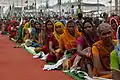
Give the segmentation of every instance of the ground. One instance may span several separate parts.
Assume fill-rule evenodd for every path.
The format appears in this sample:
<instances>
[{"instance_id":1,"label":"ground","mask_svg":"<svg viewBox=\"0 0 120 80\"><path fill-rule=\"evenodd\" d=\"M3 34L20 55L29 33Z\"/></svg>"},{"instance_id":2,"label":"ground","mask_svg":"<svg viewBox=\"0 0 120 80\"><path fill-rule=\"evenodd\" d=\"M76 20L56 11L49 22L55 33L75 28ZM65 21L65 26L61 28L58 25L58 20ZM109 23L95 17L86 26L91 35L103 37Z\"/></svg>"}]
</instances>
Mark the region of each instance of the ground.
<instances>
[{"instance_id":1,"label":"ground","mask_svg":"<svg viewBox=\"0 0 120 80\"><path fill-rule=\"evenodd\" d=\"M46 62L39 60L41 59L34 59L32 58L32 54L29 53L25 50L21 48L13 48L15 45L15 43L9 40L10 39L6 36L0 35L0 80L73 80L72 78L65 74L61 71L54 70L52 71L43 71L42 69L45 63Z\"/></svg>"}]
</instances>

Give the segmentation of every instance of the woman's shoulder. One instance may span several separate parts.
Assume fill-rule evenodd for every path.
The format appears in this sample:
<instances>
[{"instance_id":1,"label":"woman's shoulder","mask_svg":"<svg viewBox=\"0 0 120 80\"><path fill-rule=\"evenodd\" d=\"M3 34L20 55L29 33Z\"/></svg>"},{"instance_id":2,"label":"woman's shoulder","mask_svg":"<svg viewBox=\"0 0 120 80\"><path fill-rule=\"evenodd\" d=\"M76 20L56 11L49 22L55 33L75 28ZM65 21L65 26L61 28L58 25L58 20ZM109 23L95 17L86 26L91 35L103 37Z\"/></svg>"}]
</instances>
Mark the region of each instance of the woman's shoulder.
<instances>
[{"instance_id":1,"label":"woman's shoulder","mask_svg":"<svg viewBox=\"0 0 120 80\"><path fill-rule=\"evenodd\" d=\"M98 41L97 41L92 45L94 46L102 44L102 41L100 40Z\"/></svg>"}]
</instances>

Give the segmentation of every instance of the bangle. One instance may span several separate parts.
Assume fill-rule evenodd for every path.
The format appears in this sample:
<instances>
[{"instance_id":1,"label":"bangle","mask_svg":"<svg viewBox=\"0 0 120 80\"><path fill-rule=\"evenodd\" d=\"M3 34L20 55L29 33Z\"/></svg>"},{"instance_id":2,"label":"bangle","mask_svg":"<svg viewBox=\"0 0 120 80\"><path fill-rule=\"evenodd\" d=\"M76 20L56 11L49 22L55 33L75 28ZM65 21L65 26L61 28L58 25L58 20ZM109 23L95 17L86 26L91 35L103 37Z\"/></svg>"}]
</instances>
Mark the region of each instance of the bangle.
<instances>
[{"instance_id":1,"label":"bangle","mask_svg":"<svg viewBox=\"0 0 120 80\"><path fill-rule=\"evenodd\" d=\"M87 53L86 56L89 57L91 56L91 53Z\"/></svg>"}]
</instances>

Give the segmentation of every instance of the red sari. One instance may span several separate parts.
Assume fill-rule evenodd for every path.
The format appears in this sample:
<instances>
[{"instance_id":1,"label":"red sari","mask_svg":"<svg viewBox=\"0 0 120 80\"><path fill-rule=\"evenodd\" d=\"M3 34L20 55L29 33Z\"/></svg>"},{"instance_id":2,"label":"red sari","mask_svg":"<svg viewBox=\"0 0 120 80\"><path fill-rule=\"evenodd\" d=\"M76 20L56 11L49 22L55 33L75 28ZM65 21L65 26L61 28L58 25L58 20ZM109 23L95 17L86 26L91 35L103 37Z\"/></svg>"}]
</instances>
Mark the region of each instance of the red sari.
<instances>
[{"instance_id":1,"label":"red sari","mask_svg":"<svg viewBox=\"0 0 120 80\"><path fill-rule=\"evenodd\" d=\"M120 22L117 16L112 16L114 17L110 17L110 19L109 23L112 27L114 31L113 32L113 39L116 39L116 36L117 28L120 24ZM112 23L114 21L116 23L117 27L113 26Z\"/></svg>"},{"instance_id":2,"label":"red sari","mask_svg":"<svg viewBox=\"0 0 120 80\"><path fill-rule=\"evenodd\" d=\"M16 27L13 25L18 22L16 20L12 20L10 23L9 27L8 28L9 36L10 40L11 38L15 38L17 31Z\"/></svg>"}]
</instances>

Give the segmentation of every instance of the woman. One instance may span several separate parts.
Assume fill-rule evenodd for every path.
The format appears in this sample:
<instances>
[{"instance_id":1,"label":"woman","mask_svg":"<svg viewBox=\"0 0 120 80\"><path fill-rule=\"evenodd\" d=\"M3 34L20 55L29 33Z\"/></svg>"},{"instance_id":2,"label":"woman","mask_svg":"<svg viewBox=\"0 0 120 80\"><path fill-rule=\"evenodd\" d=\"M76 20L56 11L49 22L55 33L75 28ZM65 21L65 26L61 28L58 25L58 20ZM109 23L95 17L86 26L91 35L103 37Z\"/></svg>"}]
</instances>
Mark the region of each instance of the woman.
<instances>
[{"instance_id":1,"label":"woman","mask_svg":"<svg viewBox=\"0 0 120 80\"><path fill-rule=\"evenodd\" d=\"M66 25L66 27L64 33L61 35L59 45L61 51L63 52L67 50L68 52L72 53L72 54L71 58L67 60L67 61L71 61L75 56L76 55L75 52L77 46L76 42L77 38L81 36L81 34L76 27L76 25L74 21L73 20L69 20ZM65 61L65 62L66 62L66 61Z\"/></svg>"},{"instance_id":2,"label":"woman","mask_svg":"<svg viewBox=\"0 0 120 80\"><path fill-rule=\"evenodd\" d=\"M82 36L77 39L77 52L78 54L75 59L72 67L71 66L71 70L73 68L76 69L79 62L79 66L83 69L87 70L90 76L90 71L87 69L90 69L88 65L92 64L92 62L90 58L91 54L91 50L92 44L98 40L98 36L95 29L96 29L91 21L88 20L83 22L83 27L82 28L83 32Z\"/></svg>"},{"instance_id":3,"label":"woman","mask_svg":"<svg viewBox=\"0 0 120 80\"><path fill-rule=\"evenodd\" d=\"M18 22L16 20L12 20L10 23L9 28L8 26L9 37L10 39L13 38L15 39L16 38L17 30L16 25L17 27Z\"/></svg>"},{"instance_id":4,"label":"woman","mask_svg":"<svg viewBox=\"0 0 120 80\"><path fill-rule=\"evenodd\" d=\"M119 20L117 16L114 16L110 18L110 24L112 27L114 31L113 32L113 39L116 39L116 36L117 28L120 24Z\"/></svg>"},{"instance_id":5,"label":"woman","mask_svg":"<svg viewBox=\"0 0 120 80\"><path fill-rule=\"evenodd\" d=\"M20 23L20 27L18 29L18 36L16 42L21 43L23 42L22 35L22 30L27 22L27 20L23 20L22 23L21 25Z\"/></svg>"},{"instance_id":6,"label":"woman","mask_svg":"<svg viewBox=\"0 0 120 80\"><path fill-rule=\"evenodd\" d=\"M6 34L7 32L7 25L5 21L2 22L2 26L1 29L2 27L1 32L2 30L1 34Z\"/></svg>"},{"instance_id":7,"label":"woman","mask_svg":"<svg viewBox=\"0 0 120 80\"><path fill-rule=\"evenodd\" d=\"M34 25L34 20L32 19L28 22L25 24L24 28L22 29L22 38L25 43L25 40L30 39L31 36L31 34L34 35L34 33L33 34L31 32L33 30L35 32L35 30L34 27L35 25ZM33 29L34 29L34 30Z\"/></svg>"},{"instance_id":8,"label":"woman","mask_svg":"<svg viewBox=\"0 0 120 80\"><path fill-rule=\"evenodd\" d=\"M120 78L120 25L117 30L117 35L116 35L118 42L116 49L111 52L110 57L111 64L112 74L114 80L119 80Z\"/></svg>"},{"instance_id":9,"label":"woman","mask_svg":"<svg viewBox=\"0 0 120 80\"><path fill-rule=\"evenodd\" d=\"M93 76L95 76L105 78L112 78L112 76L110 68L110 54L115 47L117 43L114 39L113 41L113 32L112 28L109 24L105 23L103 23L98 26L98 31L100 39L100 40L93 44L92 48L93 62Z\"/></svg>"},{"instance_id":10,"label":"woman","mask_svg":"<svg viewBox=\"0 0 120 80\"><path fill-rule=\"evenodd\" d=\"M41 34L42 36L41 31L42 33L42 23L39 23L41 22L37 20L36 22L35 20L35 35L33 37L33 45L31 46L36 47L42 47L43 43L42 38Z\"/></svg>"},{"instance_id":11,"label":"woman","mask_svg":"<svg viewBox=\"0 0 120 80\"><path fill-rule=\"evenodd\" d=\"M49 52L49 40L50 42L52 35L53 37L54 26L53 22L51 20L47 20L49 21L46 21L44 29L42 33L43 44L45 44L41 47L39 47L35 48L35 52L40 54L38 54L33 58L39 58L41 54L38 52L42 51L46 54L50 53ZM55 43L56 45L56 42Z\"/></svg>"},{"instance_id":12,"label":"woman","mask_svg":"<svg viewBox=\"0 0 120 80\"><path fill-rule=\"evenodd\" d=\"M53 35L52 33L49 37L49 44L48 42L49 50L49 55L47 57L46 61L49 62L55 62L61 58L62 57L62 53L60 52L59 51L59 41L60 35L62 35L64 31L64 25L60 22L56 22L54 28L54 30Z\"/></svg>"}]
</instances>

